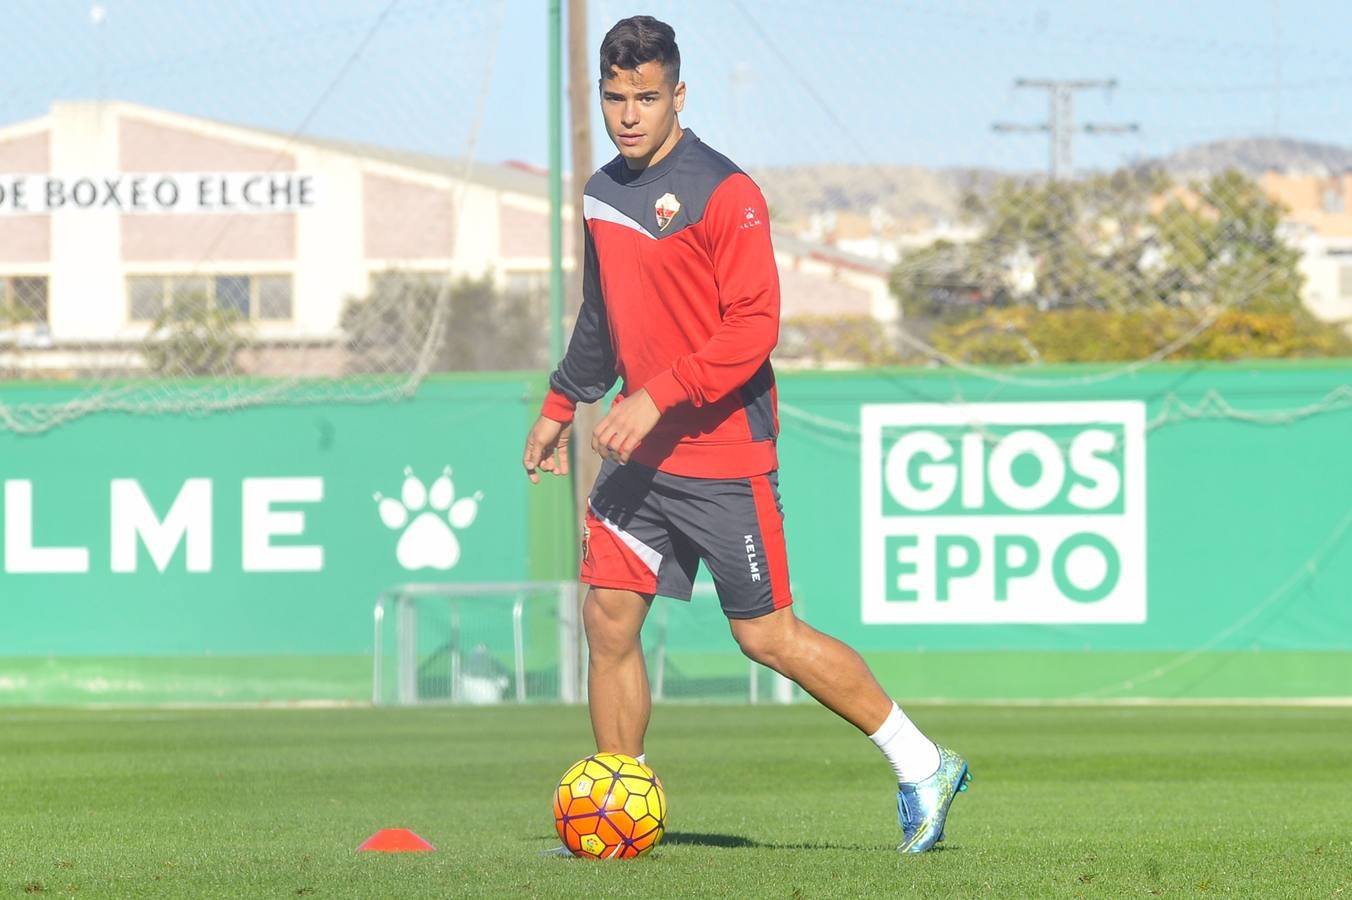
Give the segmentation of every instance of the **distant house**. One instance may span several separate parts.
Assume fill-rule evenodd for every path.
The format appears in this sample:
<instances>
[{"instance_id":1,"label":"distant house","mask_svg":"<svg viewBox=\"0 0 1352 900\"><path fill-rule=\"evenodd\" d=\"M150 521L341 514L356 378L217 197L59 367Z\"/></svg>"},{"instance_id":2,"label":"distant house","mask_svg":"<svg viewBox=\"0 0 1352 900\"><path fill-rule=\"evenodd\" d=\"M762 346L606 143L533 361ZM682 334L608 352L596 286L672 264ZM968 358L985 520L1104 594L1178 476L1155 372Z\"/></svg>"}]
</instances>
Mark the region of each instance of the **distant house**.
<instances>
[{"instance_id":1,"label":"distant house","mask_svg":"<svg viewBox=\"0 0 1352 900\"><path fill-rule=\"evenodd\" d=\"M1304 277L1303 302L1315 315L1326 321L1352 324L1352 172L1331 175L1267 172L1261 176L1260 183L1266 194L1287 209L1283 222L1283 234L1302 251L1301 270Z\"/></svg>"},{"instance_id":2,"label":"distant house","mask_svg":"<svg viewBox=\"0 0 1352 900\"><path fill-rule=\"evenodd\" d=\"M247 319L258 351L252 357L256 371L285 372L294 347L308 347L309 374L335 374L343 369L340 316L347 300L368 295L374 282L389 271L490 277L501 290L530 296L544 312L549 270L548 183L544 172L524 165L478 163L235 125L124 102L58 102L41 118L0 127L0 309L4 310L0 350L11 358L20 347L25 370L56 371L139 365L135 351L167 304L191 294ZM852 312L891 322L897 315L888 295L886 266L776 233L785 314ZM571 268L571 210L565 210L565 266Z\"/></svg>"}]
</instances>

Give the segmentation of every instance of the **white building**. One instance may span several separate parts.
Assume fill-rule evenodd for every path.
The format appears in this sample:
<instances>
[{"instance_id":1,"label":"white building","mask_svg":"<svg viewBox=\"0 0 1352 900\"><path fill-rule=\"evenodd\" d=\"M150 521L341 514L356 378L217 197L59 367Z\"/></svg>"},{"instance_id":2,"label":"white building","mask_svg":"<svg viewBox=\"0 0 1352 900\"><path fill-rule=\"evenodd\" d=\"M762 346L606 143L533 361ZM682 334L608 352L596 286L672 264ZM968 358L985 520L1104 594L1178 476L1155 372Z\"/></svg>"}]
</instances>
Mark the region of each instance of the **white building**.
<instances>
[{"instance_id":1,"label":"white building","mask_svg":"<svg viewBox=\"0 0 1352 900\"><path fill-rule=\"evenodd\" d=\"M1304 280L1302 299L1307 308L1321 320L1342 325L1352 332L1352 172L1333 175L1267 172L1259 180L1266 195L1284 207L1282 232L1288 241L1301 252L1300 271Z\"/></svg>"},{"instance_id":2,"label":"white building","mask_svg":"<svg viewBox=\"0 0 1352 900\"><path fill-rule=\"evenodd\" d=\"M544 173L522 166L468 163L377 147L274 133L121 102L55 103L43 118L0 128L0 309L9 345L24 348L27 368L56 371L88 366L90 359L121 357L129 367L154 320L176 299L194 295L247 319L257 345L278 348L271 365L257 363L256 370L276 369L284 347L334 347L323 368L341 372L340 316L347 301L368 294L374 278L390 270L491 277L501 289L543 296L549 272L548 184ZM777 251L783 280L784 314L844 313L893 321L896 307L887 294L886 267L785 237ZM565 212L565 260L571 265L571 216Z\"/></svg>"}]
</instances>

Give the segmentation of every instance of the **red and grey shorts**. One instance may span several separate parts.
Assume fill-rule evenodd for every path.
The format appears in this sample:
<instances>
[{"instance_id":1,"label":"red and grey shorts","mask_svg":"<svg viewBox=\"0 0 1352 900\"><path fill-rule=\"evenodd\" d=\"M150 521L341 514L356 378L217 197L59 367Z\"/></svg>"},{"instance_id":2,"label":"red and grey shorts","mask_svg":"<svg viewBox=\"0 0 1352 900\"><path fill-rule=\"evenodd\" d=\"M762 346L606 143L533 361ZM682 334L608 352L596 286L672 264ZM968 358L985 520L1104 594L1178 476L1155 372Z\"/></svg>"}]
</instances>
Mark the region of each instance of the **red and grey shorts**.
<instances>
[{"instance_id":1,"label":"red and grey shorts","mask_svg":"<svg viewBox=\"0 0 1352 900\"><path fill-rule=\"evenodd\" d=\"M623 466L607 459L602 466L588 502L580 580L594 587L614 588L689 600L699 562L703 560L713 579L725 615L733 620L760 617L791 603L777 473L730 479L712 479L677 476L633 463Z\"/></svg>"}]
</instances>

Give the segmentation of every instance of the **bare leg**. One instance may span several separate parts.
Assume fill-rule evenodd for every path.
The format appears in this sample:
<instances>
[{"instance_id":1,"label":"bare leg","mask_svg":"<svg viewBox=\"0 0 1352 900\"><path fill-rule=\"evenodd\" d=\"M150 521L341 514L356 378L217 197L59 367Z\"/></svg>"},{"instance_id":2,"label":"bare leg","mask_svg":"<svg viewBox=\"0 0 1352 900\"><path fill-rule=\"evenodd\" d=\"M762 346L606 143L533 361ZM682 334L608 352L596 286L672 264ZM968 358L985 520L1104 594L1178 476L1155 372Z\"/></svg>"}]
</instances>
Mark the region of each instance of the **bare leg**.
<instances>
[{"instance_id":1,"label":"bare leg","mask_svg":"<svg viewBox=\"0 0 1352 900\"><path fill-rule=\"evenodd\" d=\"M732 632L743 652L752 659L771 668L794 681L822 704L868 735L880 727L892 709L893 701L878 683L867 665L857 652L838 640L814 629L795 617L790 606L758 618L729 620Z\"/></svg>"},{"instance_id":2,"label":"bare leg","mask_svg":"<svg viewBox=\"0 0 1352 900\"><path fill-rule=\"evenodd\" d=\"M624 590L591 588L583 607L583 620L589 647L588 685L590 716L598 751L638 756L643 753L645 734L651 711L651 697L639 632L652 602L652 596Z\"/></svg>"}]
</instances>

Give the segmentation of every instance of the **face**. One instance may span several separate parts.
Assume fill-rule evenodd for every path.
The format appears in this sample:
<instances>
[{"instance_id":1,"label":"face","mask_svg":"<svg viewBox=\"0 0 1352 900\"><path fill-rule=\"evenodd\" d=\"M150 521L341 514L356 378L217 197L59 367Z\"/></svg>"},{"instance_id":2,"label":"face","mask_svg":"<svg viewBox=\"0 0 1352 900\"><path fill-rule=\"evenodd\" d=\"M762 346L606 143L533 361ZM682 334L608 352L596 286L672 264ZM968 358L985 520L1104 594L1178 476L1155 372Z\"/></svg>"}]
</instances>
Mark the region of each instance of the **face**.
<instances>
[{"instance_id":1,"label":"face","mask_svg":"<svg viewBox=\"0 0 1352 900\"><path fill-rule=\"evenodd\" d=\"M685 95L684 82L673 85L667 79L662 65L657 62L644 62L635 69L623 70L613 66L610 75L600 81L602 111L609 136L631 169L642 169L660 160L679 140L681 133L677 117L683 106Z\"/></svg>"}]
</instances>

